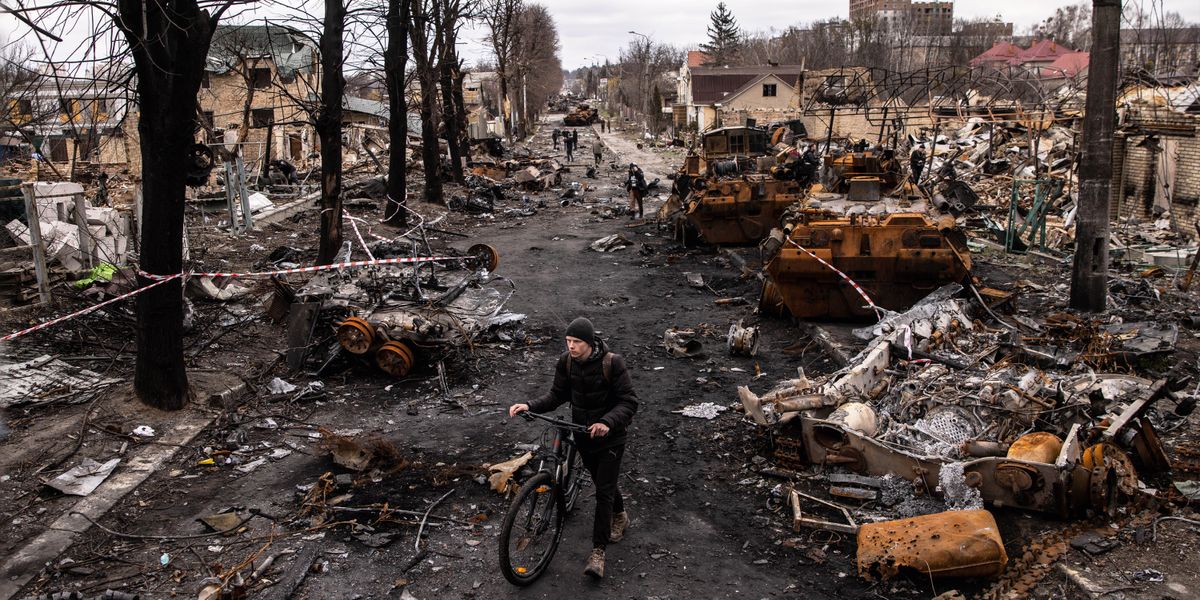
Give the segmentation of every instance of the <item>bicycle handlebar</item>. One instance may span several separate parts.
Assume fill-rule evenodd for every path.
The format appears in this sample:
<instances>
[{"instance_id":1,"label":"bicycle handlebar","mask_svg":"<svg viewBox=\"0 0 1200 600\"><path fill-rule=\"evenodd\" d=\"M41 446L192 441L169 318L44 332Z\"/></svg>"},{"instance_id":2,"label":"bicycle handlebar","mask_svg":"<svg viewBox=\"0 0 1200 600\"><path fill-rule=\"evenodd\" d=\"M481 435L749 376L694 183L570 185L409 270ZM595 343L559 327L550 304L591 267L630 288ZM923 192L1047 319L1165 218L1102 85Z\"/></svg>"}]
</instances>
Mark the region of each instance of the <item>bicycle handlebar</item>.
<instances>
[{"instance_id":1,"label":"bicycle handlebar","mask_svg":"<svg viewBox=\"0 0 1200 600\"><path fill-rule=\"evenodd\" d=\"M544 421L556 426L573 431L586 432L590 429L586 426L566 421L565 421L526 410L518 414L528 421L532 421L536 419Z\"/></svg>"}]
</instances>

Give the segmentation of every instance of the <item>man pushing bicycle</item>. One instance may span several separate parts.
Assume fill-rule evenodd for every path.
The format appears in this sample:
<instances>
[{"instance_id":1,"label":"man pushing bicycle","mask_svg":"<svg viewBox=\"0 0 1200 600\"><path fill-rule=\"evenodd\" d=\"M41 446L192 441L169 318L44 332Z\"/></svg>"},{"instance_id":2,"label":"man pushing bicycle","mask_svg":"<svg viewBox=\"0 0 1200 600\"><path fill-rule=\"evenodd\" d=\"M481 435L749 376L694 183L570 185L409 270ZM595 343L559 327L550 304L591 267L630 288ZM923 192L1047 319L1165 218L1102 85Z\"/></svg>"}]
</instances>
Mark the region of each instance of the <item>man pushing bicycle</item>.
<instances>
[{"instance_id":1,"label":"man pushing bicycle","mask_svg":"<svg viewBox=\"0 0 1200 600\"><path fill-rule=\"evenodd\" d=\"M588 436L576 435L575 441L584 465L591 475L596 488L596 509L593 530L593 550L586 564L585 574L598 579L604 576L605 552L607 543L621 541L629 524L629 520L618 485L620 462L624 452L627 429L638 407L638 399L625 363L621 355L609 351L603 341L597 337L592 322L580 316L570 323L565 333L567 349L558 359L552 388L544 396L528 403L518 403L511 406L509 412L510 417L525 411L544 414L570 401L573 422L588 427Z\"/></svg>"}]
</instances>

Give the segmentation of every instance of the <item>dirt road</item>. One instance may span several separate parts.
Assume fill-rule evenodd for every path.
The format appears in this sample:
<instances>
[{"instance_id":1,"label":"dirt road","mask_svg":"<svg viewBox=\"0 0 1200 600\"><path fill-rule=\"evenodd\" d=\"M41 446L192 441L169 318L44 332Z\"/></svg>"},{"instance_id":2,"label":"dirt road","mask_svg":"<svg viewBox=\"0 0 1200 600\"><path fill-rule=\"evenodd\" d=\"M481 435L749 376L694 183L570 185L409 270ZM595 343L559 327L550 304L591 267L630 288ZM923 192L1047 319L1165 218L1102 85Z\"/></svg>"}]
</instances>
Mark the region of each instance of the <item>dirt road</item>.
<instances>
[{"instance_id":1,"label":"dirt road","mask_svg":"<svg viewBox=\"0 0 1200 600\"><path fill-rule=\"evenodd\" d=\"M731 324L752 314L752 305L714 305L716 297L756 297L757 280L743 280L723 255L680 247L650 224L600 216L604 207L625 205L619 170L601 169L598 180L587 180L577 165L564 179L589 183L584 201L560 209L554 191L541 194L549 206L533 216L453 214L439 226L468 235L438 243L490 243L502 254L496 275L511 279L518 290L508 308L528 315L523 329L511 338L481 343L470 360L447 361L449 397L442 395L433 364L400 383L361 365L324 378L324 398L294 401L258 389L99 522L111 530L149 537L204 534L197 517L232 510L253 518L237 536L174 540L125 538L93 529L61 557L88 564L88 569L53 569L27 589L62 590L109 585L142 592L144 597L195 596L203 579L247 560L280 553L273 579L282 582L255 597L274 598L307 571L288 568L299 559L328 564L306 575L290 597L320 599L379 598L564 598L582 593L602 598L858 598L869 592L853 571L849 540L825 533L793 533L774 480L759 477L756 432L732 409L711 420L683 417L680 408L703 401L733 407L737 384L762 389L802 365L811 372L830 367L818 356L782 352L803 336L785 322L765 328L758 358L728 357L723 336ZM626 540L610 547L607 578L593 583L581 573L590 545L591 489L568 523L566 536L548 575L526 590L504 582L497 569L496 535L507 501L476 480L479 464L501 462L519 454L513 445L539 440L542 429L504 417L508 404L539 394L548 387L566 323L576 315L590 316L611 348L627 357L642 404L631 432L621 484L633 522ZM360 479L338 492L343 507L380 503L419 512L447 491L454 491L433 513L479 524L432 522L421 545L429 554L405 572L415 552L415 527L359 519L360 525L308 528L297 516L303 489L329 470L341 474L313 438L316 426L380 432L414 464L394 475ZM661 346L662 332L673 325L703 331L704 357L672 359ZM618 163L639 162L653 178L670 171L664 160L615 134L604 135ZM243 474L231 466L202 465L215 449L242 448L246 461L278 450L291 451ZM631 240L630 247L611 253L589 251L591 241L615 232ZM282 345L282 331L243 342L268 355ZM257 381L277 375L301 386L314 379L277 368ZM536 153L549 152L548 127L529 144ZM685 273L700 273L708 287L689 287ZM904 582L888 596L925 593ZM293 225L297 229L315 228L315 214ZM287 230L272 229L269 234L286 238ZM592 141L585 129L580 146Z\"/></svg>"}]
</instances>

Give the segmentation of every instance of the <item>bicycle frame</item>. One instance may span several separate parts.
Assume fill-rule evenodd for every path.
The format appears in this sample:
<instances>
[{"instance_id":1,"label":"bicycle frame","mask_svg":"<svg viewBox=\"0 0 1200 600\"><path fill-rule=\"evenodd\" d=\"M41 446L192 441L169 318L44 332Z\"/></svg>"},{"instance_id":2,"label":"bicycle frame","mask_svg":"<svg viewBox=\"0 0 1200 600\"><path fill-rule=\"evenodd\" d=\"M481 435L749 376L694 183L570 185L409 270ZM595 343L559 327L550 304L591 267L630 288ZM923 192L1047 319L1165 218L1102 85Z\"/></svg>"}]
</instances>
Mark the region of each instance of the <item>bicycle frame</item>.
<instances>
[{"instance_id":1,"label":"bicycle frame","mask_svg":"<svg viewBox=\"0 0 1200 600\"><path fill-rule=\"evenodd\" d=\"M572 432L586 433L588 429L581 425L547 417L535 413L523 412L521 416L531 421L535 419L546 421L554 426L554 437L548 449L544 447L539 448L539 458L538 471L545 471L550 473L556 488L566 494L566 486L569 478L577 477L578 473L572 471L571 467L573 463L574 455L579 450L573 439ZM575 498L566 498L568 511L572 506ZM552 463L548 468L547 462Z\"/></svg>"}]
</instances>

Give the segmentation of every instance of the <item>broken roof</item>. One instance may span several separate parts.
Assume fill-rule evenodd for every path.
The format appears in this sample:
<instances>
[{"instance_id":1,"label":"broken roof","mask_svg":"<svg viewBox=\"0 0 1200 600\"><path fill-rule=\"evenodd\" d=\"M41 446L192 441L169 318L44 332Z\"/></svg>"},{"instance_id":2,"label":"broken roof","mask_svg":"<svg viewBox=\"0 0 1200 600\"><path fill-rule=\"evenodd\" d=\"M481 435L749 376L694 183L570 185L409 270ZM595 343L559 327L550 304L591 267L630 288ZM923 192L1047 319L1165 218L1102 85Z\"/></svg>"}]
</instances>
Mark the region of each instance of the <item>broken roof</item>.
<instances>
[{"instance_id":1,"label":"broken roof","mask_svg":"<svg viewBox=\"0 0 1200 600\"><path fill-rule=\"evenodd\" d=\"M219 25L214 33L207 60L206 70L216 74L226 73L234 67L241 57L270 57L282 77L289 77L299 72L309 72L313 69L316 46L310 38L294 28L276 24L256 25Z\"/></svg>"}]
</instances>

